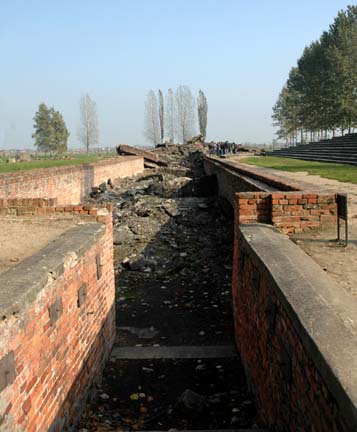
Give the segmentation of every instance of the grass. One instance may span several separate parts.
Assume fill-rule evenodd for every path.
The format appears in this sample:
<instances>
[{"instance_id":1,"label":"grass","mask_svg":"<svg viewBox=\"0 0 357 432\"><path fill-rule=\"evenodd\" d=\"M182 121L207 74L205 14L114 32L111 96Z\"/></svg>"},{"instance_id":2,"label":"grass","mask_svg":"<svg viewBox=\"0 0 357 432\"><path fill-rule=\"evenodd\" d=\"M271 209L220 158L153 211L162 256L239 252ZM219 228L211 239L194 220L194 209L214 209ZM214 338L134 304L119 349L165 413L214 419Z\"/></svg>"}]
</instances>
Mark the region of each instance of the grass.
<instances>
[{"instance_id":1,"label":"grass","mask_svg":"<svg viewBox=\"0 0 357 432\"><path fill-rule=\"evenodd\" d=\"M49 159L43 158L43 159L26 162L21 162L7 163L6 161L0 160L0 173L6 173L25 170L39 169L44 168L77 165L85 163L91 163L96 162L100 160L107 159L116 155L117 154L105 154L72 154L68 155L71 159L61 159L57 160L48 158Z\"/></svg>"},{"instance_id":2,"label":"grass","mask_svg":"<svg viewBox=\"0 0 357 432\"><path fill-rule=\"evenodd\" d=\"M261 157L257 156L255 157L248 157L240 160L241 162L262 167L293 172L308 172L309 174L318 175L325 178L357 184L357 167L350 165L309 161L296 159L266 156Z\"/></svg>"}]
</instances>

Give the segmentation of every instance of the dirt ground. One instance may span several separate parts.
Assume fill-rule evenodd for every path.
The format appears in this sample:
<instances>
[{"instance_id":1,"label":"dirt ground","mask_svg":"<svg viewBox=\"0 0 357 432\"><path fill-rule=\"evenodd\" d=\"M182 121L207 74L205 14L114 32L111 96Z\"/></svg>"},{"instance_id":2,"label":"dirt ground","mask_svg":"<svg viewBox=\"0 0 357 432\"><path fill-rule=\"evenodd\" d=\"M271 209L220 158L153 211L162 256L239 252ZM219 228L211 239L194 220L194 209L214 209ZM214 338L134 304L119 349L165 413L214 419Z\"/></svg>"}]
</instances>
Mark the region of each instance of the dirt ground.
<instances>
[{"instance_id":1,"label":"dirt ground","mask_svg":"<svg viewBox=\"0 0 357 432\"><path fill-rule=\"evenodd\" d=\"M38 220L10 220L2 219L2 232L0 238L0 273L16 265L21 261L34 254L54 240L72 226L66 221L53 221L49 224L44 221Z\"/></svg>"},{"instance_id":2,"label":"dirt ground","mask_svg":"<svg viewBox=\"0 0 357 432\"><path fill-rule=\"evenodd\" d=\"M356 282L357 278L357 185L324 178L315 175L311 175L306 172L290 172L263 168L264 172L269 171L282 178L302 182L310 191L322 189L334 193L346 193L348 196L348 230L349 242L347 247L337 242L337 229L330 229L322 231L313 231L297 236L297 244L323 268L330 277L342 287L349 291L353 296L357 296L357 286ZM344 237L344 223L342 221L341 231L343 239ZM238 160L242 157L237 158L233 157L229 160ZM254 167L257 170L262 168ZM253 166L244 164L249 167Z\"/></svg>"},{"instance_id":3,"label":"dirt ground","mask_svg":"<svg viewBox=\"0 0 357 432\"><path fill-rule=\"evenodd\" d=\"M133 179L125 179L112 191L101 198L114 204L114 232L116 291L117 335L116 346L169 346L234 345L233 330L231 288L231 274L233 219L222 212L217 198L209 195L200 180L203 174L201 154L191 147L182 146L159 152L169 162L169 166ZM258 426L257 414L249 392L240 360L236 359L134 360L127 361L111 359L105 368L103 380L93 400L88 406L80 424L80 431L162 430L177 429L217 429L254 428ZM196 398L205 400L202 410L181 410L179 401L186 389L194 392Z\"/></svg>"}]
</instances>

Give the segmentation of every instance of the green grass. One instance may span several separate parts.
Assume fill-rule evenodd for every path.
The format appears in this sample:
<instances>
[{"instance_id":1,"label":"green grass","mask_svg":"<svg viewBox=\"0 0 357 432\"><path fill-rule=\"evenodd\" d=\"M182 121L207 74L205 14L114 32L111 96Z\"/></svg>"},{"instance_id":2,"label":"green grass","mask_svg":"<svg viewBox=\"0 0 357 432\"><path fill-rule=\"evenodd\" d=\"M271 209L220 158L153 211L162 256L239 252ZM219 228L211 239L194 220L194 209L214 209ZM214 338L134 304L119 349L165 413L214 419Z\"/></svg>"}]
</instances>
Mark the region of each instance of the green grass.
<instances>
[{"instance_id":1,"label":"green grass","mask_svg":"<svg viewBox=\"0 0 357 432\"><path fill-rule=\"evenodd\" d=\"M0 160L0 173L14 172L17 171L37 169L43 168L54 167L77 165L85 163L91 163L110 158L117 155L115 154L110 154L105 154L73 154L68 155L71 159L61 159L57 160L48 158L41 158L40 160L36 160L27 162L21 162L7 163L6 161Z\"/></svg>"},{"instance_id":2,"label":"green grass","mask_svg":"<svg viewBox=\"0 0 357 432\"><path fill-rule=\"evenodd\" d=\"M309 161L287 158L265 156L261 157L258 156L254 157L248 157L240 160L241 162L262 167L293 172L308 172L309 174L318 175L325 178L337 180L343 182L349 182L357 184L357 166L329 163Z\"/></svg>"}]
</instances>

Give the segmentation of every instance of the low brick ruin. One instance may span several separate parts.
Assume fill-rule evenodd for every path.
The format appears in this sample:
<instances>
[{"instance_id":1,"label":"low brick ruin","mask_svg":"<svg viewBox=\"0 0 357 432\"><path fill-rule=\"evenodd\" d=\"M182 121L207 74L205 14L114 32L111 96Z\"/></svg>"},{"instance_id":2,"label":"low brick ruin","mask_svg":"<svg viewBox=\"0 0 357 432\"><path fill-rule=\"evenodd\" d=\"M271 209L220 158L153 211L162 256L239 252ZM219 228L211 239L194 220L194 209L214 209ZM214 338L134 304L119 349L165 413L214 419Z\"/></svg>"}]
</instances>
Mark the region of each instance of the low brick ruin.
<instances>
[{"instance_id":1,"label":"low brick ruin","mask_svg":"<svg viewBox=\"0 0 357 432\"><path fill-rule=\"evenodd\" d=\"M330 194L295 192L253 193L244 192L246 193L237 193L236 198L236 211L239 224L259 222L272 224L282 232L287 234L300 233L309 229L330 226L336 226L337 222L337 205L336 194Z\"/></svg>"},{"instance_id":2,"label":"low brick ruin","mask_svg":"<svg viewBox=\"0 0 357 432\"><path fill-rule=\"evenodd\" d=\"M237 167L213 158L204 158L204 165L212 186L214 177L218 191L235 209L235 229L232 285L236 342L261 418L273 430L351 431L357 428L357 393L355 384L357 367L356 332L354 321L357 309L347 293L340 291L319 266L286 236L337 224L336 194L305 190L303 185L284 182L252 168ZM0 431L59 431L74 428L88 397L90 387L100 376L115 340L115 289L114 285L112 209L110 205L100 206L81 202L92 186L106 180L142 172L143 158L127 157L127 167L122 159L85 166L42 170L0 177L0 217L9 220L32 220L48 224L55 220L71 221L73 226L42 249L0 274L0 300L2 320L0 326Z\"/></svg>"},{"instance_id":3,"label":"low brick ruin","mask_svg":"<svg viewBox=\"0 0 357 432\"><path fill-rule=\"evenodd\" d=\"M0 217L18 222L31 220L45 225L57 220L70 221L73 226L38 252L0 274L0 300L2 320L0 326L0 429L6 431L58 431L70 429L76 422L88 397L89 388L99 377L113 345L115 337L115 297L113 255L112 208L78 203L90 192L91 187L103 181L136 174L143 171L143 158L129 157L85 165L61 168L54 168L0 175Z\"/></svg>"},{"instance_id":4,"label":"low brick ruin","mask_svg":"<svg viewBox=\"0 0 357 432\"><path fill-rule=\"evenodd\" d=\"M56 198L59 205L74 204L81 203L90 192L92 187L116 178L132 176L143 172L144 169L143 158L139 156L129 156L127 157L118 157L94 163L50 168L38 169L0 174L0 198Z\"/></svg>"},{"instance_id":5,"label":"low brick ruin","mask_svg":"<svg viewBox=\"0 0 357 432\"><path fill-rule=\"evenodd\" d=\"M320 191L305 190L303 184L288 182L284 183L281 178L265 174L256 169L242 165L238 166L207 157L204 160L205 170L208 175L215 175L217 179L219 194L231 203L237 214L239 223L247 223L260 222L274 225L282 232L288 234L300 233L311 229L337 225L337 194Z\"/></svg>"},{"instance_id":6,"label":"low brick ruin","mask_svg":"<svg viewBox=\"0 0 357 432\"><path fill-rule=\"evenodd\" d=\"M233 278L233 296L236 342L262 418L272 430L283 431L307 430L348 432L356 430L357 376L357 347L355 319L357 307L350 295L339 288L311 258L285 236L279 233L277 229L267 225L259 224L242 225L237 223L235 236Z\"/></svg>"},{"instance_id":7,"label":"low brick ruin","mask_svg":"<svg viewBox=\"0 0 357 432\"><path fill-rule=\"evenodd\" d=\"M284 234L292 235L317 229L337 227L337 195L320 190L313 192L305 189L305 184L285 182L280 178L258 169L206 157L204 162L207 175L216 175L219 193L231 203L235 210L235 229L232 286L236 343L260 413L268 427L280 432L301 430L328 431L354 431L357 427L357 390L356 383L357 360L355 317L357 313L357 306L348 293L340 289L318 265Z\"/></svg>"}]
</instances>

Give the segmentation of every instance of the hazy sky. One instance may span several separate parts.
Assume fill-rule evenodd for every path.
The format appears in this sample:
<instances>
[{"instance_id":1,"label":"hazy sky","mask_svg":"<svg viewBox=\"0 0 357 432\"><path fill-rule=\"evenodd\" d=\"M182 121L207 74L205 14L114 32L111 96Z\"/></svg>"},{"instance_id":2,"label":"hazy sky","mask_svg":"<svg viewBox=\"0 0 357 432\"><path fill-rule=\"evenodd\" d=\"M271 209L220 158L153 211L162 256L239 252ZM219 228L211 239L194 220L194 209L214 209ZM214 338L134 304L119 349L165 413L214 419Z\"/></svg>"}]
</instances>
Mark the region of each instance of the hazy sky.
<instances>
[{"instance_id":1,"label":"hazy sky","mask_svg":"<svg viewBox=\"0 0 357 432\"><path fill-rule=\"evenodd\" d=\"M101 146L112 146L122 143L142 146L145 142L143 134L144 101L148 90L161 88L166 93L167 88L184 84L190 86L195 95L200 87L208 98L208 140L233 140L237 142L271 142L274 131L271 125L271 109L290 70L302 52L304 47L326 30L338 12L352 2L340 0L105 0L98 1L72 0L65 1L0 0L0 148L32 147L33 117L41 101L62 112L71 135L69 142L72 147L79 145L76 133L79 121L79 97L87 91L98 104Z\"/></svg>"}]
</instances>

